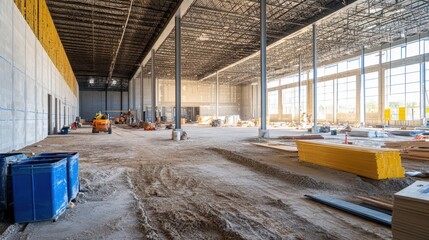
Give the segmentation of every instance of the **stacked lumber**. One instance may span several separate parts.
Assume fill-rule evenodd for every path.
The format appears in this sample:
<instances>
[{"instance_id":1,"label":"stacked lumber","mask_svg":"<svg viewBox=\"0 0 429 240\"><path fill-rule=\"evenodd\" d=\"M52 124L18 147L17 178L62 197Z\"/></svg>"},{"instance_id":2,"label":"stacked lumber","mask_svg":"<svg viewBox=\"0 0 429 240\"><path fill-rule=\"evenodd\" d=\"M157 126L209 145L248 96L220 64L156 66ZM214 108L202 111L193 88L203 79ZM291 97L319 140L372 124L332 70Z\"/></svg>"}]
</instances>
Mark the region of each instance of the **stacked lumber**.
<instances>
[{"instance_id":1,"label":"stacked lumber","mask_svg":"<svg viewBox=\"0 0 429 240\"><path fill-rule=\"evenodd\" d=\"M282 151L289 152L298 152L297 148L294 146L292 146L285 144L277 142L270 142L266 143L253 143L253 145L270 148Z\"/></svg>"},{"instance_id":2,"label":"stacked lumber","mask_svg":"<svg viewBox=\"0 0 429 240\"><path fill-rule=\"evenodd\" d=\"M372 205L373 206L387 210L391 212L393 211L393 205L390 203L384 200L378 199L373 197L369 197L357 196L356 198L362 201L363 203Z\"/></svg>"},{"instance_id":3,"label":"stacked lumber","mask_svg":"<svg viewBox=\"0 0 429 240\"><path fill-rule=\"evenodd\" d=\"M306 140L296 141L298 149L298 155L300 161L308 162L355 174L377 180L391 178L397 178L404 177L404 168L402 167L400 154L399 150L394 149L380 148L374 148L352 145L321 142Z\"/></svg>"},{"instance_id":4,"label":"stacked lumber","mask_svg":"<svg viewBox=\"0 0 429 240\"><path fill-rule=\"evenodd\" d=\"M385 142L385 147L392 148L396 148L401 150L401 156L404 158L412 160L418 160L429 161L429 141L421 140L419 141L409 141L389 142Z\"/></svg>"},{"instance_id":5,"label":"stacked lumber","mask_svg":"<svg viewBox=\"0 0 429 240\"><path fill-rule=\"evenodd\" d=\"M349 134L349 136L358 137L362 137L375 138L379 135L382 135L379 132L381 131L366 129L353 129Z\"/></svg>"},{"instance_id":6,"label":"stacked lumber","mask_svg":"<svg viewBox=\"0 0 429 240\"><path fill-rule=\"evenodd\" d=\"M277 137L280 139L294 140L303 139L324 139L324 137L318 134L312 134L310 135L306 135L290 136L283 136Z\"/></svg>"},{"instance_id":7,"label":"stacked lumber","mask_svg":"<svg viewBox=\"0 0 429 240\"><path fill-rule=\"evenodd\" d=\"M418 239L429 239L429 182L421 181L417 181L405 189L404 189L394 195L394 204L392 226L393 239L413 240Z\"/></svg>"}]
</instances>

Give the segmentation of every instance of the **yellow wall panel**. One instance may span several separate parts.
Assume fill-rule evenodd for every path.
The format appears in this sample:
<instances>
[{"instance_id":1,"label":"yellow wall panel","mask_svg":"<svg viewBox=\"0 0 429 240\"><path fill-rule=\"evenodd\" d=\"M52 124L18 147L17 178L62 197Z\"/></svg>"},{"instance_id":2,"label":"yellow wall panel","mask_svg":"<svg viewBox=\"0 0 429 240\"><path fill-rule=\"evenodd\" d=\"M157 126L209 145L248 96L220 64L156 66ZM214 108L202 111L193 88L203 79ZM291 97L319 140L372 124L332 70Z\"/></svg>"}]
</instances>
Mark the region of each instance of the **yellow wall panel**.
<instances>
[{"instance_id":1,"label":"yellow wall panel","mask_svg":"<svg viewBox=\"0 0 429 240\"><path fill-rule=\"evenodd\" d=\"M25 0L15 0L15 3L18 8L24 17L25 17Z\"/></svg>"},{"instance_id":2,"label":"yellow wall panel","mask_svg":"<svg viewBox=\"0 0 429 240\"><path fill-rule=\"evenodd\" d=\"M54 64L65 80L68 85L77 97L77 93L78 85L69 61L56 29L45 0L13 0L33 31Z\"/></svg>"}]
</instances>

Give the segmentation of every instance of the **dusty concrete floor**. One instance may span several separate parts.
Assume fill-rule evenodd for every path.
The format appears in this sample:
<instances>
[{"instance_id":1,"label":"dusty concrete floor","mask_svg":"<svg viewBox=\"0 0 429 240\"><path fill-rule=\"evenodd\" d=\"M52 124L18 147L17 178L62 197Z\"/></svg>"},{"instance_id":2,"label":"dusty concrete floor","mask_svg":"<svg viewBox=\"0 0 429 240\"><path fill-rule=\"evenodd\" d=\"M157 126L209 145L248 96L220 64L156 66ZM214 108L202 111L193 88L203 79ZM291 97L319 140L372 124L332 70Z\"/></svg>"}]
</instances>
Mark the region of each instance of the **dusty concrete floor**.
<instances>
[{"instance_id":1,"label":"dusty concrete floor","mask_svg":"<svg viewBox=\"0 0 429 240\"><path fill-rule=\"evenodd\" d=\"M390 229L305 199L304 194L327 194L353 202L356 195L375 196L391 199L393 193L403 188L415 180L410 178L382 181L374 181L343 172L298 162L296 155L254 146L249 143L256 140L257 128L222 128L184 126L190 139L180 142L170 141L171 130L165 130L148 132L138 129L127 129L115 127L112 134L92 134L88 127L73 131L67 136L54 136L21 150L25 152L79 151L80 155L81 194L75 207L67 210L56 223L43 222L12 226L3 236L9 239L359 239L388 239L392 237ZM405 168L429 170L428 162L404 161ZM286 130L276 129L270 131L272 137L292 133ZM369 142L367 140L350 138L355 141Z\"/></svg>"}]
</instances>

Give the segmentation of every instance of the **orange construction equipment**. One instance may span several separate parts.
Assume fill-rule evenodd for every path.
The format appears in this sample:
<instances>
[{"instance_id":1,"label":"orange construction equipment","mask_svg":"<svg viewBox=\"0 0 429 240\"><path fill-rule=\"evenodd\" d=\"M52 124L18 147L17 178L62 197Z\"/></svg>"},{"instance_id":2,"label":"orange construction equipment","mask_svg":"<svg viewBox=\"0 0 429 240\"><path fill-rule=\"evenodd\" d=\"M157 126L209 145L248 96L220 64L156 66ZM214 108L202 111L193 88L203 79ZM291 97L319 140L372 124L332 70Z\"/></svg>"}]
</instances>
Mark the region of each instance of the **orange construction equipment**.
<instances>
[{"instance_id":1,"label":"orange construction equipment","mask_svg":"<svg viewBox=\"0 0 429 240\"><path fill-rule=\"evenodd\" d=\"M92 133L107 132L110 134L112 133L112 125L107 115L99 115L93 120L92 129Z\"/></svg>"}]
</instances>

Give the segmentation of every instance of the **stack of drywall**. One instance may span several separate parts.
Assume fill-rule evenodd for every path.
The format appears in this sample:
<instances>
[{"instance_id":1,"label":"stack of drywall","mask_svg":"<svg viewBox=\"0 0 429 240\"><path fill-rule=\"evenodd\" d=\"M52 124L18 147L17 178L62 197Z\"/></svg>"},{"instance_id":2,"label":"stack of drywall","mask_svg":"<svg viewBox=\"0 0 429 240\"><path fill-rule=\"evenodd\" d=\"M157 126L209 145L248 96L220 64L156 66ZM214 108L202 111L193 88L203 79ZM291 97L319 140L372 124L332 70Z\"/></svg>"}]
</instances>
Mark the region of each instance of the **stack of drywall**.
<instances>
[{"instance_id":1,"label":"stack of drywall","mask_svg":"<svg viewBox=\"0 0 429 240\"><path fill-rule=\"evenodd\" d=\"M415 183L399 192L394 195L394 203L392 227L393 238L396 239L412 240L417 239L429 239L429 182L417 181Z\"/></svg>"},{"instance_id":2,"label":"stack of drywall","mask_svg":"<svg viewBox=\"0 0 429 240\"><path fill-rule=\"evenodd\" d=\"M349 134L349 136L360 137L378 138L381 138L388 137L387 133L386 132L372 129L353 129Z\"/></svg>"},{"instance_id":3,"label":"stack of drywall","mask_svg":"<svg viewBox=\"0 0 429 240\"><path fill-rule=\"evenodd\" d=\"M299 160L316 164L344 171L356 174L362 176L374 179L380 179L404 177L404 169L401 164L401 159L399 150L393 149L388 149L374 148L350 145L310 141L297 141Z\"/></svg>"},{"instance_id":4,"label":"stack of drywall","mask_svg":"<svg viewBox=\"0 0 429 240\"><path fill-rule=\"evenodd\" d=\"M377 132L378 132L377 130L359 129L353 129L349 134L349 136L359 137L363 137L376 138L378 136Z\"/></svg>"}]
</instances>

